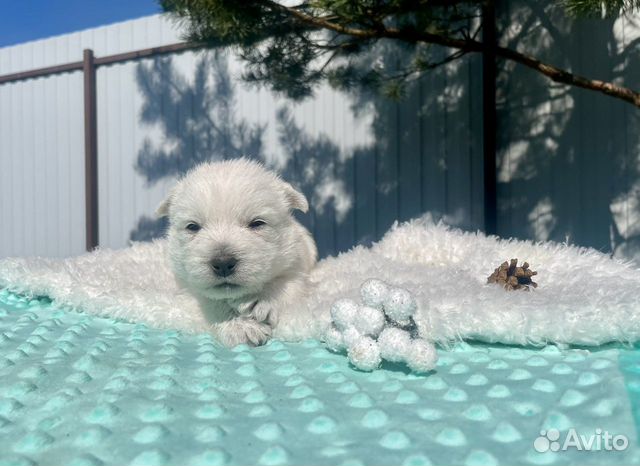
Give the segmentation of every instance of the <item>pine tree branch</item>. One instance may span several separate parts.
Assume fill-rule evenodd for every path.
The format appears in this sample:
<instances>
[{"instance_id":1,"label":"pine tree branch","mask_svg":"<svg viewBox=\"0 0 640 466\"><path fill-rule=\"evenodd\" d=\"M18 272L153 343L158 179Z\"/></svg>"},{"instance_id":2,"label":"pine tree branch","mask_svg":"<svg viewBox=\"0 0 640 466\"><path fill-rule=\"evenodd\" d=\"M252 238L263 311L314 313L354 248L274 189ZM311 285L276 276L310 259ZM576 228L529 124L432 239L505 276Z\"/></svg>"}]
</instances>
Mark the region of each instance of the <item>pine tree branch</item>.
<instances>
[{"instance_id":1,"label":"pine tree branch","mask_svg":"<svg viewBox=\"0 0 640 466\"><path fill-rule=\"evenodd\" d=\"M324 17L316 17L298 9L282 5L272 0L265 1L272 8L288 14L313 28L327 29L342 34L348 35L362 40L386 38L395 39L411 43L428 43L456 49L466 52L474 52L481 53L491 50L489 46L471 38L460 39L440 34L414 30L383 27L372 29L361 29L336 23ZM588 78L575 74L542 61L530 55L505 47L498 46L493 49L497 56L519 63L544 75L553 81L594 91L626 101L640 108L640 93L629 88L604 81Z\"/></svg>"}]
</instances>

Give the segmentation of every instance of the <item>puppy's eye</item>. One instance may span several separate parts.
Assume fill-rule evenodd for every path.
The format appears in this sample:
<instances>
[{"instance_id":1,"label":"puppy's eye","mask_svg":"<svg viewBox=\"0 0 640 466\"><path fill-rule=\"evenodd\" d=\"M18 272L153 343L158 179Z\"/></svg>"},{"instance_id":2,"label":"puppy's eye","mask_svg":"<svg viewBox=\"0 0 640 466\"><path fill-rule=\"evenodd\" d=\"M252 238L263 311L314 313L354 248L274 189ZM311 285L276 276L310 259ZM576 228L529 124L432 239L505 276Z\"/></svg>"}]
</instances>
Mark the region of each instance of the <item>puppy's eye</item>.
<instances>
[{"instance_id":1,"label":"puppy's eye","mask_svg":"<svg viewBox=\"0 0 640 466\"><path fill-rule=\"evenodd\" d=\"M251 229L257 229L267 224L266 223L264 220L260 219L255 219L251 221L248 226Z\"/></svg>"},{"instance_id":2,"label":"puppy's eye","mask_svg":"<svg viewBox=\"0 0 640 466\"><path fill-rule=\"evenodd\" d=\"M201 230L201 226L198 224L194 222L189 222L191 223L187 224L185 228L189 231L194 233L199 231Z\"/></svg>"}]
</instances>

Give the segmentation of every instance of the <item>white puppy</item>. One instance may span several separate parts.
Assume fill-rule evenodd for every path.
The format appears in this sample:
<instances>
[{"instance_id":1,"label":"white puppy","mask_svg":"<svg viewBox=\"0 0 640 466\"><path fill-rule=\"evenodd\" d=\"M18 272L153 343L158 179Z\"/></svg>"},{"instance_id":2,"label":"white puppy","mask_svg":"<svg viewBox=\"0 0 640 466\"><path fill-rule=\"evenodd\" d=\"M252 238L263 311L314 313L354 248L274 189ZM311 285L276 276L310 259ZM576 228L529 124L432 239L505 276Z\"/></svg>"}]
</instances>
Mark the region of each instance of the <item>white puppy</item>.
<instances>
[{"instance_id":1,"label":"white puppy","mask_svg":"<svg viewBox=\"0 0 640 466\"><path fill-rule=\"evenodd\" d=\"M274 327L294 314L304 299L307 289L308 273L316 262L317 250L311 235L292 215L293 210L308 211L308 204L305 196L261 165L246 158L203 164L193 169L182 178L159 207L156 214L169 217L168 247L171 264L178 283L196 297L216 337L223 345L230 346L245 343L260 345L267 341Z\"/></svg>"}]
</instances>

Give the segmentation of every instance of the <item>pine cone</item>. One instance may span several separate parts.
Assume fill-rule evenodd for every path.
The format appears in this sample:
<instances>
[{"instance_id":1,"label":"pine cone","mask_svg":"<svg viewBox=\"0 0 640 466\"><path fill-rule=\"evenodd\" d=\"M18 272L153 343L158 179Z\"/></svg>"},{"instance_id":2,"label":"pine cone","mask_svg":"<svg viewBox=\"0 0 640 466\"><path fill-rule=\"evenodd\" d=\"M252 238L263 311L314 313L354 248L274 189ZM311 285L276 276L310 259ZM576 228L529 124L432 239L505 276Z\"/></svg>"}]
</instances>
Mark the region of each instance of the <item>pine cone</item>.
<instances>
[{"instance_id":1,"label":"pine cone","mask_svg":"<svg viewBox=\"0 0 640 466\"><path fill-rule=\"evenodd\" d=\"M529 291L530 287L537 288L537 283L533 282L531 278L532 276L537 275L537 272L529 269L529 265L526 261L519 268L517 265L517 259L511 259L510 264L506 261L501 264L487 279L487 283L494 283L502 285L507 290L516 290L521 289Z\"/></svg>"}]
</instances>

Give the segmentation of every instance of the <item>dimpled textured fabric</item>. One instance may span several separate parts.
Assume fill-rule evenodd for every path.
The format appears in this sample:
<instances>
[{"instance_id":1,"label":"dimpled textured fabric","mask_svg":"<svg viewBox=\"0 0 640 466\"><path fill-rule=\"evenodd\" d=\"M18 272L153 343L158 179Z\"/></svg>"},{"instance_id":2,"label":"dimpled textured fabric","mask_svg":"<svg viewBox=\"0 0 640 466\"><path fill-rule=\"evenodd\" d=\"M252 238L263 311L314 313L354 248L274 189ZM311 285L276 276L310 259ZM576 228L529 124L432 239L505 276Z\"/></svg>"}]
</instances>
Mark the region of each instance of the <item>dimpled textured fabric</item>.
<instances>
[{"instance_id":1,"label":"dimpled textured fabric","mask_svg":"<svg viewBox=\"0 0 640 466\"><path fill-rule=\"evenodd\" d=\"M639 464L640 458L636 433L640 414L640 351L616 346L586 349L549 346L543 348L457 343L442 351L435 372L419 375L407 373L400 366L388 364L371 374L352 370L344 356L327 351L318 340L290 343L274 340L257 349L242 345L231 350L221 347L207 334L188 334L74 312L47 299L33 299L0 290L0 465L247 465L417 465L440 464L489 465L534 464ZM553 444L543 435L557 428L563 439L570 428L587 437L599 431L628 437L628 447L622 451L552 451Z\"/></svg>"}]
</instances>

